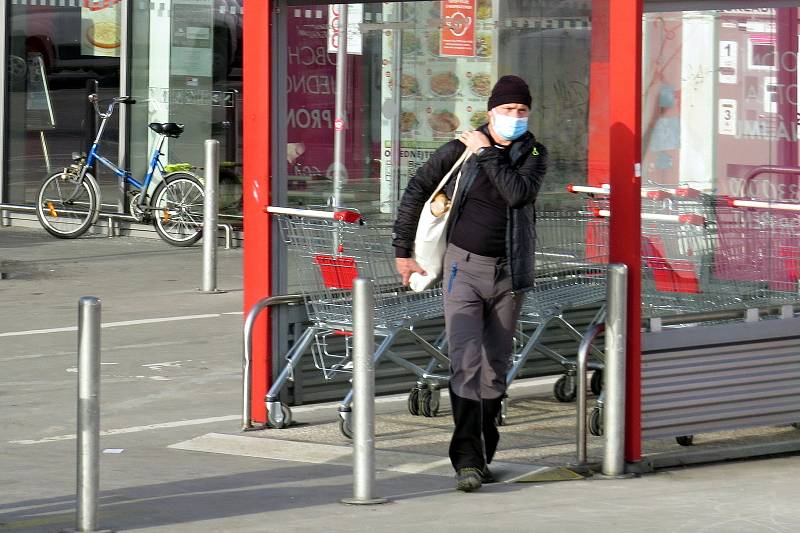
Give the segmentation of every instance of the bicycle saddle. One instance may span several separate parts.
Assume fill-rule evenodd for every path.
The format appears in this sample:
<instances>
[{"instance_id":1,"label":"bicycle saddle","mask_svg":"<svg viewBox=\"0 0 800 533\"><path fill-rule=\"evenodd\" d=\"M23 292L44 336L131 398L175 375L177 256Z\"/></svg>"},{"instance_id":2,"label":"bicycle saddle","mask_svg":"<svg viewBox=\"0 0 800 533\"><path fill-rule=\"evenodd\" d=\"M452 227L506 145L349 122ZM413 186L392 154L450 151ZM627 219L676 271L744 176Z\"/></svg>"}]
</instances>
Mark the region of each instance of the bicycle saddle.
<instances>
[{"instance_id":1,"label":"bicycle saddle","mask_svg":"<svg viewBox=\"0 0 800 533\"><path fill-rule=\"evenodd\" d=\"M168 137L178 138L183 133L184 129L184 125L175 123L150 123L149 128L156 133L164 135Z\"/></svg>"}]
</instances>

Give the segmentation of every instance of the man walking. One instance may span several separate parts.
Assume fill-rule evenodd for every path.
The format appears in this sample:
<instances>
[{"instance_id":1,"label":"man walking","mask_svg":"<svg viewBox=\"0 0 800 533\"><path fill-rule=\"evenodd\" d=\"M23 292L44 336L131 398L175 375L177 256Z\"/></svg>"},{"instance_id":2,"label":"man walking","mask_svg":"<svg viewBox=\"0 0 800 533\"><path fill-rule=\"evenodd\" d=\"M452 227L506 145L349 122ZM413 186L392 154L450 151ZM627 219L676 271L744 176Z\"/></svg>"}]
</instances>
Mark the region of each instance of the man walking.
<instances>
[{"instance_id":1,"label":"man walking","mask_svg":"<svg viewBox=\"0 0 800 533\"><path fill-rule=\"evenodd\" d=\"M412 272L425 273L412 257L415 233L421 209L441 179L467 149L472 153L463 166L457 194L452 198L453 183L448 184L447 191L453 201L447 227L447 248L444 260L445 321L451 362L450 395L455 426L449 449L450 458L456 473L456 489L469 492L493 480L487 465L491 462L499 441L496 421L506 389L506 377L513 351L513 336L525 291L532 289L534 283L535 201L547 167L547 151L527 129L532 98L527 83L517 76L503 76L494 86L488 102L489 123L441 146L410 180L401 201L393 233L397 269L406 285Z\"/></svg>"}]
</instances>

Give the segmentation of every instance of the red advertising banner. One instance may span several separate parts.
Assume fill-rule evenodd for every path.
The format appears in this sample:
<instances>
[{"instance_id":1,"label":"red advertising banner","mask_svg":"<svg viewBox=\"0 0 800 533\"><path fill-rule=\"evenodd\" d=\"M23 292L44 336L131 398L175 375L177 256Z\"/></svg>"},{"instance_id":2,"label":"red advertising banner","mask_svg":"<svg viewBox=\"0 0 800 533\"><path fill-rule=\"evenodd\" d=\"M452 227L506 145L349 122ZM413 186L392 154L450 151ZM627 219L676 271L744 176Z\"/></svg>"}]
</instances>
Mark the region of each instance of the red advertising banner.
<instances>
[{"instance_id":1,"label":"red advertising banner","mask_svg":"<svg viewBox=\"0 0 800 533\"><path fill-rule=\"evenodd\" d=\"M327 5L311 5L306 8L290 10L287 26L287 99L288 107L286 111L287 145L287 162L290 175L329 176L332 169L334 132L342 129L348 124L346 139L346 166L350 177L363 178L363 169L354 162L364 160L363 131L363 121L367 114L364 108L369 105L369 99L364 97L364 87L368 87L357 67L360 56L349 56L348 61L352 79L346 98L347 117L335 117L336 54L327 52L329 29L326 15Z\"/></svg>"},{"instance_id":2,"label":"red advertising banner","mask_svg":"<svg viewBox=\"0 0 800 533\"><path fill-rule=\"evenodd\" d=\"M476 16L476 0L444 0L441 4L441 14L443 25L441 32L440 55L447 56L474 57L476 53L475 26Z\"/></svg>"}]
</instances>

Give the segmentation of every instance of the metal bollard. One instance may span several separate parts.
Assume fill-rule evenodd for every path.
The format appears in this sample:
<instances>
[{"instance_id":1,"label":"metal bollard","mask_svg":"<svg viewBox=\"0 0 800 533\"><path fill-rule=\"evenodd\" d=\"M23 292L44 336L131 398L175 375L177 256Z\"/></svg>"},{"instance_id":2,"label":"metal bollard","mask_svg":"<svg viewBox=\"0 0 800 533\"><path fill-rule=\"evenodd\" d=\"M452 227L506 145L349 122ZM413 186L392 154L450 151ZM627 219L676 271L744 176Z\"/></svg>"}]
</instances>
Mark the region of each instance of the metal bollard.
<instances>
[{"instance_id":1,"label":"metal bollard","mask_svg":"<svg viewBox=\"0 0 800 533\"><path fill-rule=\"evenodd\" d=\"M203 276L201 292L210 293L222 292L217 290L217 239L218 217L218 192L219 170L219 141L208 139L204 145L205 159L204 163L206 171L205 180L205 191L203 221Z\"/></svg>"},{"instance_id":2,"label":"metal bollard","mask_svg":"<svg viewBox=\"0 0 800 533\"><path fill-rule=\"evenodd\" d=\"M627 285L628 267L623 264L610 264L608 268L608 307L606 320L604 389L605 401L603 412L603 420L605 447L602 468L602 475L610 477L624 476L625 471L624 451L625 433L626 342L627 300Z\"/></svg>"},{"instance_id":3,"label":"metal bollard","mask_svg":"<svg viewBox=\"0 0 800 533\"><path fill-rule=\"evenodd\" d=\"M100 349L101 303L98 298L86 296L79 299L78 350L78 401L77 424L77 498L76 531L86 533L112 530L98 530L99 456L99 427Z\"/></svg>"},{"instance_id":4,"label":"metal bollard","mask_svg":"<svg viewBox=\"0 0 800 533\"><path fill-rule=\"evenodd\" d=\"M342 206L342 193L345 177L345 164L346 136L348 127L347 120L348 68L348 33L349 29L348 18L348 3L335 5L339 12L339 45L337 51L337 56L335 76L334 128L333 165L333 205Z\"/></svg>"},{"instance_id":5,"label":"metal bollard","mask_svg":"<svg viewBox=\"0 0 800 533\"><path fill-rule=\"evenodd\" d=\"M353 285L353 390L354 433L353 448L354 472L353 499L342 499L343 503L364 505L386 503L387 499L373 497L375 476L374 429L374 365L373 361L374 345L373 309L374 305L374 288L371 280L356 278Z\"/></svg>"}]
</instances>

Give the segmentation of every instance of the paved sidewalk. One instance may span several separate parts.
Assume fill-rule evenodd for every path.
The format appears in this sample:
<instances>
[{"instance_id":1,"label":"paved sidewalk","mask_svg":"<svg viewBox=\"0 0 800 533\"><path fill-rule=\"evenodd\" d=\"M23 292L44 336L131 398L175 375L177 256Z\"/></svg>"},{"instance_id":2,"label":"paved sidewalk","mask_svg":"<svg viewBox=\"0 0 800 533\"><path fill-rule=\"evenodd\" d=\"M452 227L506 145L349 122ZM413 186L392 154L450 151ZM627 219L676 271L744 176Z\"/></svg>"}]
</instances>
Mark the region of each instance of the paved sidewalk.
<instances>
[{"instance_id":1,"label":"paved sidewalk","mask_svg":"<svg viewBox=\"0 0 800 533\"><path fill-rule=\"evenodd\" d=\"M158 240L93 236L74 241L56 241L38 230L0 227L0 341L0 531L54 531L74 525L76 341L77 298L85 294L102 297L103 331L101 474L101 526L123 531L183 532L402 531L433 528L439 531L700 531L721 532L796 531L797 480L800 475L800 456L669 470L629 480L585 480L556 483L498 483L473 494L455 493L445 454L450 422L445 399L441 417L429 419L407 415L404 396L381 398L377 406L379 467L376 493L393 501L377 507L348 507L338 502L353 490L348 443L338 432L335 405L309 405L293 409L297 425L282 431L239 433L241 357L241 250L220 250L219 287L229 292L216 295L199 294L201 248L175 249ZM567 462L573 454L574 406L552 401L548 380L517 382L513 391L509 426L504 427L498 469L507 479L528 469ZM764 433L732 436L750 442L797 438L789 428L772 428ZM697 449L721 447L719 436L698 439ZM677 449L673 442L649 443L650 451ZM593 440L589 451L597 458L598 442Z\"/></svg>"}]
</instances>

